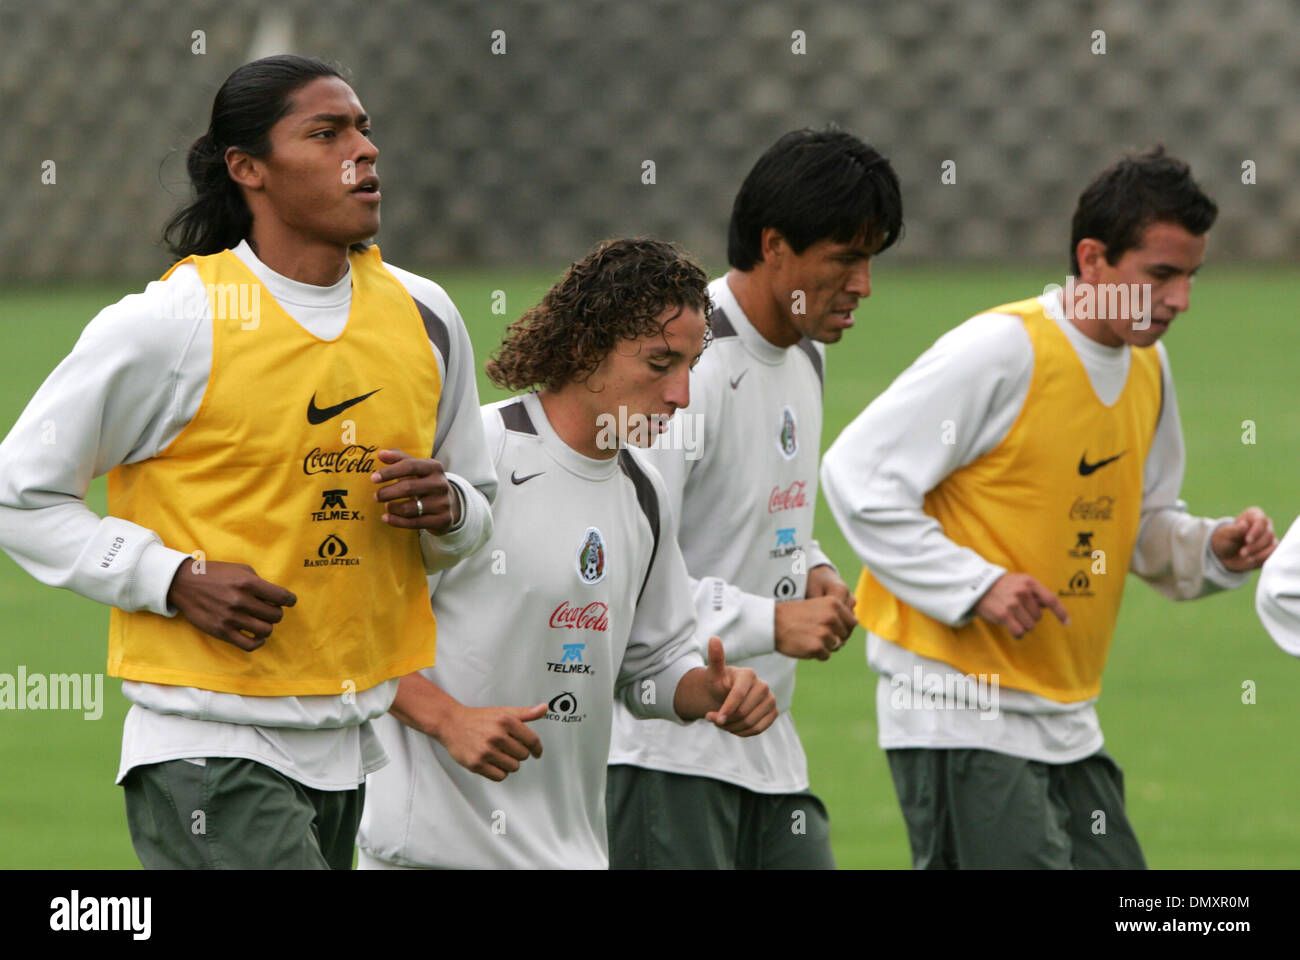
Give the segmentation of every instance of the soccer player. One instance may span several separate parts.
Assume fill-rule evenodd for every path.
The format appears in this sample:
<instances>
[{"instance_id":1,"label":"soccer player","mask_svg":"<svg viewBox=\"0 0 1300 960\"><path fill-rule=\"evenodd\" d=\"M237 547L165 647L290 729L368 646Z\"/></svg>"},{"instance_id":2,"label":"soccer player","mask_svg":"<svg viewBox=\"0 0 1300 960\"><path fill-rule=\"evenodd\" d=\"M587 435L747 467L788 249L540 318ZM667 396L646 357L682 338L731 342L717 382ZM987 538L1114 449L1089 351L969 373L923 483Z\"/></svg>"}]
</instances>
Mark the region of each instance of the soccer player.
<instances>
[{"instance_id":1,"label":"soccer player","mask_svg":"<svg viewBox=\"0 0 1300 960\"><path fill-rule=\"evenodd\" d=\"M605 815L605 764L615 697L631 714L677 725L703 718L714 729L745 738L760 733L776 719L776 698L752 670L726 666L721 641L711 637L707 668L700 653L685 566L675 541L676 515L657 474L631 446L646 445L673 413L691 403L690 369L707 343L706 275L670 245L649 240L617 240L602 245L568 271L539 304L511 326L487 373L503 388L541 390L482 408L493 461L504 481L494 504L495 533L480 553L439 576L432 593L440 631L438 664L404 678L390 716L375 723L395 762L370 778L359 841L362 867L523 868L605 868L608 864Z\"/></svg>"},{"instance_id":2,"label":"soccer player","mask_svg":"<svg viewBox=\"0 0 1300 960\"><path fill-rule=\"evenodd\" d=\"M119 770L133 845L149 868L350 868L365 776L386 761L369 721L388 710L402 676L434 660L435 625L427 599L426 573L456 563L490 536L495 477L480 422L471 345L456 308L437 284L383 263L378 248L364 244L380 227L380 194L369 118L339 70L317 60L278 55L237 68L215 95L210 127L187 154L195 198L168 225L178 263L160 280L100 312L34 397L0 448L0 545L36 578L110 605L109 667L129 701ZM109 517L96 517L83 501L92 476L109 473Z\"/></svg>"},{"instance_id":3,"label":"soccer player","mask_svg":"<svg viewBox=\"0 0 1300 960\"><path fill-rule=\"evenodd\" d=\"M783 135L756 163L737 194L730 223L728 257L732 270L711 283L714 343L695 372L692 407L650 452L665 481L673 511L681 517L679 538L703 635L720 635L729 661L752 667L773 688L781 714L765 736L737 741L706 725L683 727L662 722L634 723L631 711L617 707L608 790L611 865L616 868L833 868L825 807L809 790L806 758L789 713L798 659L826 659L843 645L856 623L850 592L812 537L821 428L824 344L840 341L860 300L870 295L870 259L889 247L900 234L902 218L899 181L885 158L847 132L800 130Z\"/></svg>"},{"instance_id":4,"label":"soccer player","mask_svg":"<svg viewBox=\"0 0 1300 960\"><path fill-rule=\"evenodd\" d=\"M843 431L823 458L822 483L830 508L865 567L856 594L877 684L880 744L886 751L917 868L1141 868L1146 864L1124 808L1122 771L1105 750L1095 707L1127 572L1132 571L1172 599L1190 599L1240 585L1276 546L1271 523L1257 507L1220 520L1190 516L1179 497L1185 458L1173 381L1161 337L1189 303L1192 278L1201 265L1217 207L1193 182L1188 166L1158 149L1121 159L1101 173L1081 195L1072 223L1070 279L1065 287L979 314L944 335Z\"/></svg>"}]
</instances>

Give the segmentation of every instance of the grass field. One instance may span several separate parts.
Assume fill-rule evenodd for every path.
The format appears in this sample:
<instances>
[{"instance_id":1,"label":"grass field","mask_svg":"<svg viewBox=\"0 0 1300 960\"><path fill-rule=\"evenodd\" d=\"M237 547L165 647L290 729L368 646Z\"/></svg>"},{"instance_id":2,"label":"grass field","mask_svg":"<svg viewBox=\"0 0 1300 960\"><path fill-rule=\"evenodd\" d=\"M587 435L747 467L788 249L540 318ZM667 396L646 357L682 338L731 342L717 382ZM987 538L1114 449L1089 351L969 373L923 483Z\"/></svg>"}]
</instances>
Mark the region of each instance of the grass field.
<instances>
[{"instance_id":1,"label":"grass field","mask_svg":"<svg viewBox=\"0 0 1300 960\"><path fill-rule=\"evenodd\" d=\"M1128 586L1099 706L1108 749L1126 771L1129 811L1153 868L1300 867L1300 833L1292 803L1299 794L1300 664L1278 651L1253 614L1254 577L1246 589L1188 604L1173 604L1135 580ZM1194 290L1193 308L1165 338L1173 365L1189 455L1183 497L1199 515L1227 515L1256 503L1272 515L1280 536L1300 508L1300 417L1293 368L1300 348L1293 294L1300 279L1294 271L1218 267L1211 263ZM70 712L0 712L0 867L135 867L120 790L114 783L126 704L118 681L105 679L103 717L92 722ZM876 745L874 677L865 666L861 630L831 662L802 664L793 714L809 755L812 784L830 809L836 856L841 867L900 868L910 865L906 839L883 755ZM828 352L824 449L855 414L941 332L980 309L1032 295L1060 277L1054 270L894 270L885 259L874 272L875 293L857 312L857 327ZM108 609L77 596L40 585L0 553L0 674L104 671ZM9 289L0 300L0 434L6 433L29 398L99 308L140 287ZM554 278L548 273L434 271L467 319L480 369L506 322L536 300ZM817 537L852 585L859 569L822 502L818 502ZM87 498L93 510L105 510L104 480L98 479ZM492 290L506 291L508 315L491 314ZM483 402L502 397L479 373ZM1255 683L1256 703L1242 703L1243 681ZM1242 443L1245 420L1254 421L1257 443Z\"/></svg>"}]
</instances>

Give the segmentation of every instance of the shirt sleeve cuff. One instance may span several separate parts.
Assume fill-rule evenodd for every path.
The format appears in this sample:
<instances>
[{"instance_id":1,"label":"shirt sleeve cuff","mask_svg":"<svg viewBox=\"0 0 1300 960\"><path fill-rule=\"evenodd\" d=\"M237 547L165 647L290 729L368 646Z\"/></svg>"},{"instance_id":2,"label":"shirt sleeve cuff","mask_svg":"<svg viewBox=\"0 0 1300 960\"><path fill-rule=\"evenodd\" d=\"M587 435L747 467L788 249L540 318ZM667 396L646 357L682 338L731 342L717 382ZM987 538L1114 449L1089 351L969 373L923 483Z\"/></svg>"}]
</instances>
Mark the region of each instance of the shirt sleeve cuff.
<instances>
[{"instance_id":1,"label":"shirt sleeve cuff","mask_svg":"<svg viewBox=\"0 0 1300 960\"><path fill-rule=\"evenodd\" d=\"M686 721L677 714L674 705L677 689L683 677L693 669L705 667L704 659L695 649L690 653L674 661L652 679L660 691L666 692L668 696L657 696L654 703L644 706L647 718L667 719L681 725L694 721ZM632 695L639 695L639 691L634 691Z\"/></svg>"},{"instance_id":2,"label":"shirt sleeve cuff","mask_svg":"<svg viewBox=\"0 0 1300 960\"><path fill-rule=\"evenodd\" d=\"M444 533L449 534L458 531L465 525L466 517L466 499L460 485L448 475L449 486L456 503L456 509L457 521Z\"/></svg>"},{"instance_id":3,"label":"shirt sleeve cuff","mask_svg":"<svg viewBox=\"0 0 1300 960\"><path fill-rule=\"evenodd\" d=\"M168 603L167 599L173 579L182 563L195 559L190 555L167 547L156 540L147 544L141 553L135 568L135 592L138 603L135 610L153 612L164 616L175 617L178 611Z\"/></svg>"},{"instance_id":4,"label":"shirt sleeve cuff","mask_svg":"<svg viewBox=\"0 0 1300 960\"><path fill-rule=\"evenodd\" d=\"M828 566L838 574L838 570L826 554L821 549L818 543L814 541L809 547L808 552L808 569L811 570L819 566Z\"/></svg>"},{"instance_id":5,"label":"shirt sleeve cuff","mask_svg":"<svg viewBox=\"0 0 1300 960\"><path fill-rule=\"evenodd\" d=\"M728 663L734 664L746 660L775 652L775 599L741 592L739 612L734 628L734 643L729 643L726 636L719 635L723 641Z\"/></svg>"},{"instance_id":6,"label":"shirt sleeve cuff","mask_svg":"<svg viewBox=\"0 0 1300 960\"><path fill-rule=\"evenodd\" d=\"M959 597L957 602L965 604L965 608L959 611L954 607L951 611L954 618L948 621L952 627L960 628L970 623L976 616L975 609L979 602L988 591L1006 572L1004 568L992 566L977 579L970 583L965 592L965 596Z\"/></svg>"}]
</instances>

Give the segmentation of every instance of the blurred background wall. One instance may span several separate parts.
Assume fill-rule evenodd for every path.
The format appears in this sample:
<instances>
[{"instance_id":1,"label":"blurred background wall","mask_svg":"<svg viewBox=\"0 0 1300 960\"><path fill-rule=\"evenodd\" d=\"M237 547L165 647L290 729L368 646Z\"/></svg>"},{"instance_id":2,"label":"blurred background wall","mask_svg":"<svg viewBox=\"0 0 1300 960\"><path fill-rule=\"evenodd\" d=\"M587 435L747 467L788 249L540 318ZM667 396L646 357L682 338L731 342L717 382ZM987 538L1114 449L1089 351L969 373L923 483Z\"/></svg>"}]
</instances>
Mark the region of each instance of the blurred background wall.
<instances>
[{"instance_id":1,"label":"blurred background wall","mask_svg":"<svg viewBox=\"0 0 1300 960\"><path fill-rule=\"evenodd\" d=\"M1214 260L1289 260L1300 247L1300 4L1292 0L1093 0L924 0L842 3L807 0L421 2L314 0L216 2L53 0L0 3L0 115L3 119L0 281L154 276L171 262L157 240L167 216L187 195L183 150L205 127L214 92L233 67L268 52L297 52L338 60L352 72L355 89L374 120L385 194L381 243L390 261L413 264L563 264L605 236L644 233L677 240L711 264L724 262L726 221L738 183L762 150L788 128L837 122L887 153L903 179L907 233L891 260L1065 262L1069 214L1086 180L1118 153L1160 141L1187 160L1222 211L1211 241ZM493 53L494 31L504 31L504 53ZM643 183L645 161L654 161L654 184Z\"/></svg>"}]
</instances>

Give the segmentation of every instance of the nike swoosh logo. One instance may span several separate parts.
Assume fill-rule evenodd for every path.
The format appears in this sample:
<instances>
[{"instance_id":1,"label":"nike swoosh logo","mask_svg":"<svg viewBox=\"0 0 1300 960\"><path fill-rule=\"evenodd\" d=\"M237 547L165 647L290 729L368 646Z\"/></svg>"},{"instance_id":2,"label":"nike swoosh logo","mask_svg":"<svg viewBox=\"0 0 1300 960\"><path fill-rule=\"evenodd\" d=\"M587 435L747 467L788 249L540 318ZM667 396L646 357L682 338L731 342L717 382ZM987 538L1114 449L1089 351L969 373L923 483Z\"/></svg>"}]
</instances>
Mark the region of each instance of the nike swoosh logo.
<instances>
[{"instance_id":1,"label":"nike swoosh logo","mask_svg":"<svg viewBox=\"0 0 1300 960\"><path fill-rule=\"evenodd\" d=\"M321 408L316 407L315 402L316 396L314 392L307 410L307 418L309 423L315 425L321 424L371 396L383 388L379 388L368 393L329 407Z\"/></svg>"},{"instance_id":2,"label":"nike swoosh logo","mask_svg":"<svg viewBox=\"0 0 1300 960\"><path fill-rule=\"evenodd\" d=\"M1090 464L1086 462L1086 453L1082 455L1078 465L1078 473L1082 476L1087 476L1099 469L1119 459L1127 451L1123 451L1119 454Z\"/></svg>"},{"instance_id":3,"label":"nike swoosh logo","mask_svg":"<svg viewBox=\"0 0 1300 960\"><path fill-rule=\"evenodd\" d=\"M730 384L733 389L737 388L739 383L747 373L749 369L745 369L739 376L735 378L730 380Z\"/></svg>"},{"instance_id":4,"label":"nike swoosh logo","mask_svg":"<svg viewBox=\"0 0 1300 960\"><path fill-rule=\"evenodd\" d=\"M516 485L519 485L527 481L543 474L546 471L542 471L520 478L516 474L512 469L511 482Z\"/></svg>"}]
</instances>

